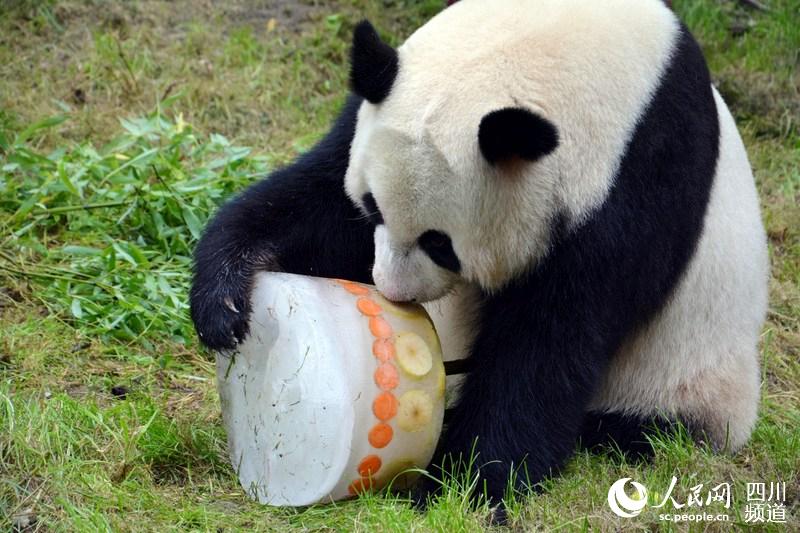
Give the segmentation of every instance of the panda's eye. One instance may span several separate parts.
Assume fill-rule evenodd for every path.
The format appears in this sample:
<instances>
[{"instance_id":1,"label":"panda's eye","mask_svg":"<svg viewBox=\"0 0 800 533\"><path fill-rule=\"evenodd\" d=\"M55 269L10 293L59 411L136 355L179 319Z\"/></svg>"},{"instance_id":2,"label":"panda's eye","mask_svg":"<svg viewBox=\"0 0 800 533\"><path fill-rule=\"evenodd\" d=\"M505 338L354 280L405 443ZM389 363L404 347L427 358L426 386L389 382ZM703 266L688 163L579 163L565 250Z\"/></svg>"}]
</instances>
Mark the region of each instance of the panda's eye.
<instances>
[{"instance_id":1,"label":"panda's eye","mask_svg":"<svg viewBox=\"0 0 800 533\"><path fill-rule=\"evenodd\" d=\"M421 235L418 239L418 245L431 259L434 263L441 267L457 273L461 270L460 262L453 248L451 240L447 234L436 230L428 230Z\"/></svg>"},{"instance_id":2,"label":"panda's eye","mask_svg":"<svg viewBox=\"0 0 800 533\"><path fill-rule=\"evenodd\" d=\"M375 200L371 193L367 193L362 197L362 201L367 218L375 225L384 224L384 220Z\"/></svg>"}]
</instances>

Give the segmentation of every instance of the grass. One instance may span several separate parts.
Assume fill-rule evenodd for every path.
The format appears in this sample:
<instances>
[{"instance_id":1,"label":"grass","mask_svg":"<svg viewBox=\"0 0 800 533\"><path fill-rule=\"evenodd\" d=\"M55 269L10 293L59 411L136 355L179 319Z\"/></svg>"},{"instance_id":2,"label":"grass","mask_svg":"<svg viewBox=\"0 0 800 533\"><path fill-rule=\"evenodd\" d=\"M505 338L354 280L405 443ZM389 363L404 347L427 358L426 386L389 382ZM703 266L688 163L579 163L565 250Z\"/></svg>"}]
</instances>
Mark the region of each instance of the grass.
<instances>
[{"instance_id":1,"label":"grass","mask_svg":"<svg viewBox=\"0 0 800 533\"><path fill-rule=\"evenodd\" d=\"M348 39L354 23L366 15L396 44L439 9L441 2L338 0L326 3L234 0L217 7L187 0L108 3L97 0L0 1L0 310L0 529L161 531L172 530L483 530L487 511L466 506L466 480L452 480L442 499L423 516L391 496L373 495L354 501L300 510L264 508L247 500L227 463L211 359L196 343L186 311L189 257L200 227L226 196L310 146L326 130L345 94ZM787 481L787 525L768 526L775 531L800 528L800 326L800 15L793 0L771 0L769 12L748 11L735 1L676 0L676 9L702 42L716 81L737 117L755 170L770 242L772 269L770 313L762 338L762 413L750 444L734 457L716 455L684 438L661 439L652 464L630 464L614 454L577 456L543 494L511 503L511 525L524 530L685 529L660 520L650 508L634 519L617 519L605 504L608 487L620 477L630 477L661 493L677 475L676 499L684 501L693 485L733 483L732 521L742 524L747 482ZM706 522L692 528L724 531L730 526Z\"/></svg>"}]
</instances>

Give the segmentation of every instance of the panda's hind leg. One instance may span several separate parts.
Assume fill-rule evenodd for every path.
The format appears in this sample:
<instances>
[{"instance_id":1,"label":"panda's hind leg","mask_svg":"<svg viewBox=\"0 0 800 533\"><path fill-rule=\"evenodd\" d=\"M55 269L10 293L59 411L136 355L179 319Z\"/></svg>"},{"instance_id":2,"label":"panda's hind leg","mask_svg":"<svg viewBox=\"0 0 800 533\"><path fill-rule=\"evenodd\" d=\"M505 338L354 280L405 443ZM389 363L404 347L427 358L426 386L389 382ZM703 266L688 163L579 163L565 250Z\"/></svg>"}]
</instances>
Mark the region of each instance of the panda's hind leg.
<instances>
[{"instance_id":1,"label":"panda's hind leg","mask_svg":"<svg viewBox=\"0 0 800 533\"><path fill-rule=\"evenodd\" d=\"M594 411L587 413L583 423L579 444L580 448L591 452L612 451L620 452L629 459L634 460L649 459L654 453L654 439L674 437L690 432L691 424L680 417L655 415L651 416L642 416L612 412L601 412Z\"/></svg>"}]
</instances>

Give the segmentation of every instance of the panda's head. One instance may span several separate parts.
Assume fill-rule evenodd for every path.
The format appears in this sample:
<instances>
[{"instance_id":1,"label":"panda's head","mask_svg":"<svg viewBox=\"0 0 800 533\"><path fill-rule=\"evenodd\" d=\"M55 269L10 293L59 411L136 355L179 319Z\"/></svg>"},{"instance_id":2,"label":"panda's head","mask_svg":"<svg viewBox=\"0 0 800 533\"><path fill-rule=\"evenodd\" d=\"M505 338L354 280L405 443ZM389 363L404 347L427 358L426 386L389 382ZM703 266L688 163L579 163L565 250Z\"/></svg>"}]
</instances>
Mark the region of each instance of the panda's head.
<instances>
[{"instance_id":1,"label":"panda's head","mask_svg":"<svg viewBox=\"0 0 800 533\"><path fill-rule=\"evenodd\" d=\"M443 296L460 280L472 281L488 291L497 290L535 264L549 249L555 221L577 223L606 196L614 170L645 98L658 78L651 73L669 54L669 39L636 17L649 10L635 9L630 22L647 27L645 32L618 27L615 54L598 63L592 52L605 53L593 32L608 19L604 8L584 7L582 14L558 6L567 0L536 0L538 13L524 13L514 1L503 7L492 2L463 0L443 12L417 31L397 50L384 43L366 20L357 26L353 41L351 83L354 91L365 99L358 114L345 183L347 194L376 225L373 277L378 289L391 300L426 302ZM597 109L598 93L616 84L615 102ZM612 69L617 61L622 74Z\"/></svg>"}]
</instances>

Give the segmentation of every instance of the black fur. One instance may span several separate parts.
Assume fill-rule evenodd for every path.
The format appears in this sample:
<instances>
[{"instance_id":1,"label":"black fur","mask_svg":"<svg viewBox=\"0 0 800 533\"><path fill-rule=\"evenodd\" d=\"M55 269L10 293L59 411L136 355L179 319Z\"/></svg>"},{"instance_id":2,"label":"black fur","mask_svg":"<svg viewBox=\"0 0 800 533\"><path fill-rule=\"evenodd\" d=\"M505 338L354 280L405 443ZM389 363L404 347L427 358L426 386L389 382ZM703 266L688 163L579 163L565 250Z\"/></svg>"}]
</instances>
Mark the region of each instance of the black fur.
<instances>
[{"instance_id":1,"label":"black fur","mask_svg":"<svg viewBox=\"0 0 800 533\"><path fill-rule=\"evenodd\" d=\"M453 248L451 238L444 233L436 230L428 230L421 235L418 239L418 245L431 259L434 263L441 267L456 273L459 273L461 269L461 264Z\"/></svg>"},{"instance_id":2,"label":"black fur","mask_svg":"<svg viewBox=\"0 0 800 533\"><path fill-rule=\"evenodd\" d=\"M376 226L384 223L383 217L372 194L368 193L362 197L362 201L367 218Z\"/></svg>"},{"instance_id":3,"label":"black fur","mask_svg":"<svg viewBox=\"0 0 800 533\"><path fill-rule=\"evenodd\" d=\"M584 418L581 431L580 444L582 448L592 451L599 451L605 449L622 451L630 460L645 459L652 456L653 450L649 438L653 436L675 435L681 427L688 428L687 422L656 416L643 418L612 412L589 412Z\"/></svg>"},{"instance_id":4,"label":"black fur","mask_svg":"<svg viewBox=\"0 0 800 533\"><path fill-rule=\"evenodd\" d=\"M190 297L191 315L201 341L213 349L231 348L246 335L250 310L249 297L253 273L258 270L273 270L317 276L350 279L371 283L371 269L374 255L373 226L346 196L343 186L360 98L351 96L329 134L315 147L291 165L275 172L265 179L253 185L221 208L206 229L195 251L195 275Z\"/></svg>"},{"instance_id":5,"label":"black fur","mask_svg":"<svg viewBox=\"0 0 800 533\"><path fill-rule=\"evenodd\" d=\"M503 108L489 113L482 118L478 131L479 146L482 153L489 163L494 164L514 158L519 158L529 161L534 161L554 150L558 144L558 133L554 125L544 118L528 110L521 108Z\"/></svg>"},{"instance_id":6,"label":"black fur","mask_svg":"<svg viewBox=\"0 0 800 533\"><path fill-rule=\"evenodd\" d=\"M708 72L699 47L684 28L673 59L648 109L637 127L606 201L583 226L561 238L540 265L501 292L485 296L481 311L480 330L471 352L474 368L462 385L460 399L450 415L448 426L433 464L445 462L446 457L469 456L476 438L477 461L490 498L498 500L503 496L512 466L526 473L517 479L517 490L557 472L575 449L589 402L610 359L624 340L663 306L690 261L701 231L718 155L719 125ZM428 481L428 490L435 490L436 485Z\"/></svg>"},{"instance_id":7,"label":"black fur","mask_svg":"<svg viewBox=\"0 0 800 533\"><path fill-rule=\"evenodd\" d=\"M355 27L351 55L351 86L354 92L374 104L382 102L389 94L399 69L399 62L396 50L382 41L377 32L368 20L363 20Z\"/></svg>"}]
</instances>

